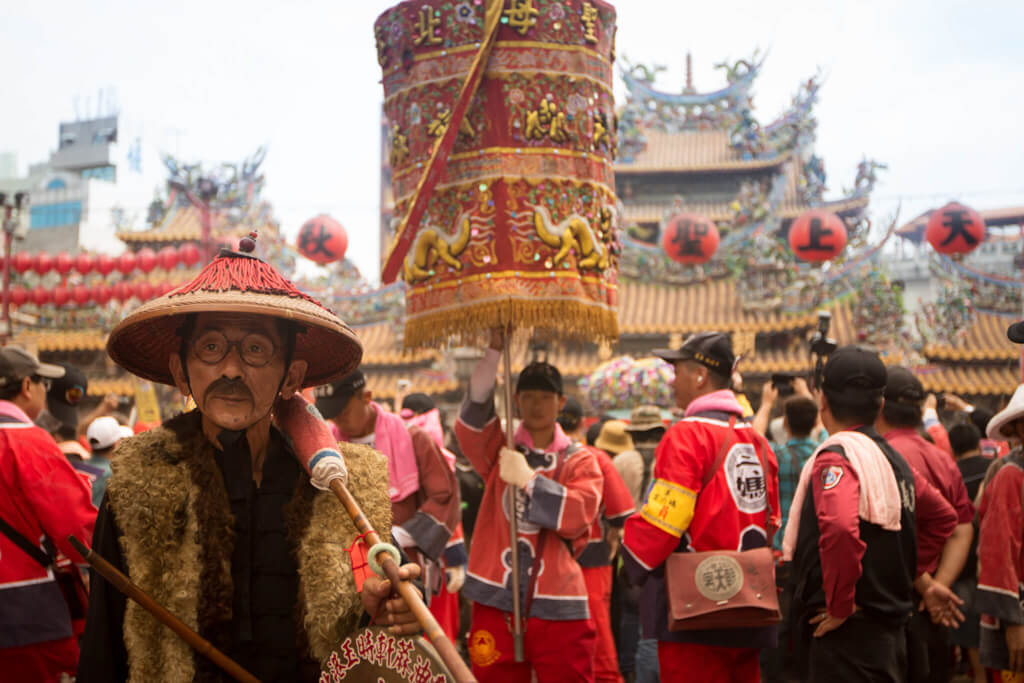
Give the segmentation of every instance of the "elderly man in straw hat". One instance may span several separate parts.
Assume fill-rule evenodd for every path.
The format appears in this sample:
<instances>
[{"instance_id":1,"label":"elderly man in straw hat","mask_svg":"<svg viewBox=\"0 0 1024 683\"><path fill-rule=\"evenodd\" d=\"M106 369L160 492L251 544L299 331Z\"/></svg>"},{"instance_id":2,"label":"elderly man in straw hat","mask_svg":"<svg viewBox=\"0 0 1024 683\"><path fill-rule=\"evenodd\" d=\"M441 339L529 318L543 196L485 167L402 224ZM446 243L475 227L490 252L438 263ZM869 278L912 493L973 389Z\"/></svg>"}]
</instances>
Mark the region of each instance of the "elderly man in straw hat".
<instances>
[{"instance_id":1,"label":"elderly man in straw hat","mask_svg":"<svg viewBox=\"0 0 1024 683\"><path fill-rule=\"evenodd\" d=\"M986 478L979 507L978 580L975 607L982 616L980 655L982 664L990 669L1001 671L1024 672L1024 586L1024 510L1021 505L1024 488L1024 384L1017 388L1008 406L989 421L987 428L988 437L995 440L1006 439L1012 444L1011 453L993 463Z\"/></svg>"},{"instance_id":2,"label":"elderly man in straw hat","mask_svg":"<svg viewBox=\"0 0 1024 683\"><path fill-rule=\"evenodd\" d=\"M106 350L114 361L142 378L175 386L198 407L118 445L93 541L93 547L160 603L262 681L318 680L321 663L366 611L398 633L418 631L402 600L386 600L391 586L371 576L358 594L347 550L358 534L341 505L329 492L317 491L298 459L286 427L273 425L274 403L291 397L301 388L330 382L352 371L361 360L362 346L346 324L320 303L299 291L271 266L247 253L223 250L193 281L137 309L112 330ZM221 680L213 665L95 574L79 673L80 682L164 679L168 681ZM369 448L343 446L350 487L374 526L385 535L390 525L386 461ZM403 577L414 578L418 569L403 566ZM256 244L248 237L240 248L249 253Z\"/></svg>"}]
</instances>

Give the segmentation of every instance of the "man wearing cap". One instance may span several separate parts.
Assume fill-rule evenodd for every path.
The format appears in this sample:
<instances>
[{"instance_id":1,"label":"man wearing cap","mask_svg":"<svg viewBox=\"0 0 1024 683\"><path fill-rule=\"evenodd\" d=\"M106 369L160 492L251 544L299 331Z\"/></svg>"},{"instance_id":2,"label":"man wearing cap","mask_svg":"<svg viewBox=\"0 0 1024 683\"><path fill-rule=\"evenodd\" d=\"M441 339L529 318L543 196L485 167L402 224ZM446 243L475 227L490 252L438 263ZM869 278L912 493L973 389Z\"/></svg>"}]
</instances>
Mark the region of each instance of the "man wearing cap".
<instances>
[{"instance_id":1,"label":"man wearing cap","mask_svg":"<svg viewBox=\"0 0 1024 683\"><path fill-rule=\"evenodd\" d=\"M88 425L86 435L91 449L89 464L99 470L99 475L92 479L92 497L94 505L99 506L102 500L111 471L110 460L111 453L116 445L121 439L130 437L134 435L133 429L121 425L114 416L103 416L95 419Z\"/></svg>"},{"instance_id":2,"label":"man wearing cap","mask_svg":"<svg viewBox=\"0 0 1024 683\"><path fill-rule=\"evenodd\" d=\"M931 574L935 580L950 588L960 574L969 553L974 532L973 525L974 509L957 466L949 454L922 438L919 433L923 426L923 414L926 395L920 380L907 367L889 366L887 372L883 407L875 423L876 429L907 463L937 489L957 513L957 525L952 534L942 543L928 544L923 537L917 543L917 569ZM908 632L908 654L911 681L949 681L952 676L949 636L949 629L941 624L934 624L925 613L917 612L911 622Z\"/></svg>"},{"instance_id":3,"label":"man wearing cap","mask_svg":"<svg viewBox=\"0 0 1024 683\"><path fill-rule=\"evenodd\" d=\"M613 464L629 491L636 510L643 505L653 472L656 449L666 431L660 408L654 405L641 405L632 410L627 430L633 440L633 449L624 451L613 457ZM658 679L657 652L657 642L654 638L643 639L639 620L640 598L641 587L632 582L624 570L615 577L621 589L621 616L618 641L620 669L627 678L634 678L639 683L652 683Z\"/></svg>"},{"instance_id":4,"label":"man wearing cap","mask_svg":"<svg viewBox=\"0 0 1024 683\"><path fill-rule=\"evenodd\" d=\"M1021 502L1024 491L1024 384L1016 389L1008 406L989 421L987 432L989 439L1010 441L1011 452L993 463L986 478L979 507L978 582L974 608L982 615L980 649L981 663L990 670L1024 673L1024 549L1024 507ZM1001 680L1012 680L1008 675Z\"/></svg>"},{"instance_id":5,"label":"man wearing cap","mask_svg":"<svg viewBox=\"0 0 1024 683\"><path fill-rule=\"evenodd\" d=\"M0 349L0 679L15 681L58 681L63 676L74 679L79 651L69 608L53 569L57 551L77 562L83 561L66 541L69 534L87 538L92 534L96 511L90 501L89 487L83 478L74 471L51 436L33 423L45 407L48 382L65 375L62 367L40 363L36 357L19 348L10 346Z\"/></svg>"},{"instance_id":6,"label":"man wearing cap","mask_svg":"<svg viewBox=\"0 0 1024 683\"><path fill-rule=\"evenodd\" d=\"M623 559L632 579L642 585L641 618L644 636L658 639L658 659L662 680L670 680L685 671L696 680L726 680L752 682L759 680L758 649L775 645L775 628L751 628L711 631L668 631L664 564L671 553L684 551L745 550L768 546L778 519L777 465L768 443L741 418L743 410L729 386L736 361L728 335L708 331L688 337L680 348L658 350L654 353L675 366L675 402L686 416L669 429L657 449L652 483L642 509L626 521ZM720 467L714 467L719 452L725 453Z\"/></svg>"},{"instance_id":7,"label":"man wearing cap","mask_svg":"<svg viewBox=\"0 0 1024 683\"><path fill-rule=\"evenodd\" d=\"M917 609L914 588L923 599L933 619L952 626L961 616L955 607L960 601L945 587L917 566L917 545L942 544L957 524L954 508L883 439L873 427L882 406L887 377L885 367L875 352L856 346L846 346L833 353L823 368L819 410L822 421L830 435L804 466L794 497L783 541L783 559L791 564L795 582L791 619L798 654L795 660L807 665L806 681L907 681L907 645L904 630L911 611Z\"/></svg>"},{"instance_id":8,"label":"man wearing cap","mask_svg":"<svg viewBox=\"0 0 1024 683\"><path fill-rule=\"evenodd\" d=\"M318 387L317 409L337 427L341 441L366 445L387 455L390 484L389 492L393 522L392 533L401 546L408 551L417 550L430 563L420 560L427 574L427 586L432 590L440 586L439 562L460 519L460 501L457 481L438 445L425 429L414 426L408 428L399 415L385 411L373 400L362 371L356 370L332 384Z\"/></svg>"},{"instance_id":9,"label":"man wearing cap","mask_svg":"<svg viewBox=\"0 0 1024 683\"><path fill-rule=\"evenodd\" d=\"M118 444L92 547L172 613L262 681L316 681L321 665L366 612L400 632L416 630L402 600L385 600L391 587L372 575L358 595L348 552L359 535L339 501L327 490L321 459L298 451L304 433L274 423L276 402L291 399L300 388L332 382L356 368L363 348L347 325L320 303L299 291L271 266L247 253L224 250L191 282L132 311L109 335L107 352L116 363L146 380L174 385L198 407ZM221 680L214 664L95 574L78 681L167 680ZM344 462L352 493L376 529L386 538L390 523L385 459L369 449L344 445ZM332 477L346 478L340 457L334 456ZM419 569L403 567L403 576L415 576ZM254 240L245 238L242 248L251 251Z\"/></svg>"},{"instance_id":10,"label":"man wearing cap","mask_svg":"<svg viewBox=\"0 0 1024 683\"><path fill-rule=\"evenodd\" d=\"M494 390L498 365L504 343L502 331L493 331L490 346L472 374L467 398L454 429L462 450L486 483L479 514L478 529L473 538L464 593L473 602L469 649L474 674L481 681L531 681L531 668L540 682L594 680L595 633L588 607L588 595L581 569L573 557L585 546L593 520L597 517L603 482L596 452L569 439L556 421L565 400L561 375L553 365L539 361L529 364L516 379L514 401L522 420L513 437L518 450L506 449L506 436L494 407ZM517 515L521 600L526 662L515 663L512 630L511 551L508 517L510 509Z\"/></svg>"}]
</instances>

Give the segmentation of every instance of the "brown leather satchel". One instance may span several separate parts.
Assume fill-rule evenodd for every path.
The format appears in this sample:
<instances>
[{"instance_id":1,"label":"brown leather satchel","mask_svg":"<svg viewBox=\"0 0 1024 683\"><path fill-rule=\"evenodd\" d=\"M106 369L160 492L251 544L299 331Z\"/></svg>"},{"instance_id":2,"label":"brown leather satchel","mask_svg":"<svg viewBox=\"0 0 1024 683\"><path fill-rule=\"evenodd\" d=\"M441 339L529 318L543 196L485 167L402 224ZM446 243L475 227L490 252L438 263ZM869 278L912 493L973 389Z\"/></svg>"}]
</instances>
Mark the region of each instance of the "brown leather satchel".
<instances>
[{"instance_id":1,"label":"brown leather satchel","mask_svg":"<svg viewBox=\"0 0 1024 683\"><path fill-rule=\"evenodd\" d=\"M769 537L768 546L746 551L717 550L713 551L672 553L666 561L665 576L668 604L668 628L673 631L760 627L779 623L781 617L775 580L774 559ZM722 464L732 443L732 429L736 421L733 416L730 421L730 436L724 441L716 458L703 480L702 489L706 487ZM759 447L754 446L763 471L767 475L764 458ZM772 511L769 503L768 518Z\"/></svg>"}]
</instances>

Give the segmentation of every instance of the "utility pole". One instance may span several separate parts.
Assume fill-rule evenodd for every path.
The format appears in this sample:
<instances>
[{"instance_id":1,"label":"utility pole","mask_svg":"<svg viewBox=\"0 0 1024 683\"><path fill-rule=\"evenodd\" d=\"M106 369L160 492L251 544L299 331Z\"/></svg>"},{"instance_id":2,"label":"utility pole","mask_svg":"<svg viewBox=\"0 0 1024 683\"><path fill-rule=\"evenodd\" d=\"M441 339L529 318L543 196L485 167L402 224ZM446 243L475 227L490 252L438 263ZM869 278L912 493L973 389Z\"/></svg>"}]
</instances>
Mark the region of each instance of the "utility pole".
<instances>
[{"instance_id":1,"label":"utility pole","mask_svg":"<svg viewBox=\"0 0 1024 683\"><path fill-rule=\"evenodd\" d=\"M10 314L10 276L13 241L18 231L22 210L27 211L28 205L28 194L24 192L16 192L13 198L15 203L9 204L7 195L0 192L0 204L3 208L3 219L2 226L4 237L3 287L2 324L3 328L0 332L0 339L5 346L12 333L12 328Z\"/></svg>"}]
</instances>

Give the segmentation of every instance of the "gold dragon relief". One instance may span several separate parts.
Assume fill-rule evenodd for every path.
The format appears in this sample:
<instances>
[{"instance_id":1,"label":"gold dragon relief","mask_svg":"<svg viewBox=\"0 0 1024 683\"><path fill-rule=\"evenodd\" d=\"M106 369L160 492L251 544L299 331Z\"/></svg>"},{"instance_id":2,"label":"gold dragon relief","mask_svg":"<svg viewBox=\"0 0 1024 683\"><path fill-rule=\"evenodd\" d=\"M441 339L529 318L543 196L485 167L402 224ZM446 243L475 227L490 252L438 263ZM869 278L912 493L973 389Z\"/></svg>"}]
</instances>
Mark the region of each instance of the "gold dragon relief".
<instances>
[{"instance_id":1,"label":"gold dragon relief","mask_svg":"<svg viewBox=\"0 0 1024 683\"><path fill-rule=\"evenodd\" d=\"M441 261L456 272L462 272L463 264L457 259L466 249L470 241L472 230L469 213L465 212L457 219L458 231L450 235L437 228L427 227L418 232L404 264L405 281L410 284L421 282L428 279L436 274L435 267Z\"/></svg>"},{"instance_id":2,"label":"gold dragon relief","mask_svg":"<svg viewBox=\"0 0 1024 683\"><path fill-rule=\"evenodd\" d=\"M610 261L607 247L600 238L588 219L577 213L572 214L557 224L553 223L550 213L545 207L536 205L531 207L533 211L534 227L538 236L543 243L557 251L553 259L555 265L562 263L571 253L576 255L577 267L581 270L591 270L604 271L609 267ZM604 208L600 220L605 220ZM599 232L604 232L599 225ZM610 215L606 219L612 221Z\"/></svg>"}]
</instances>

